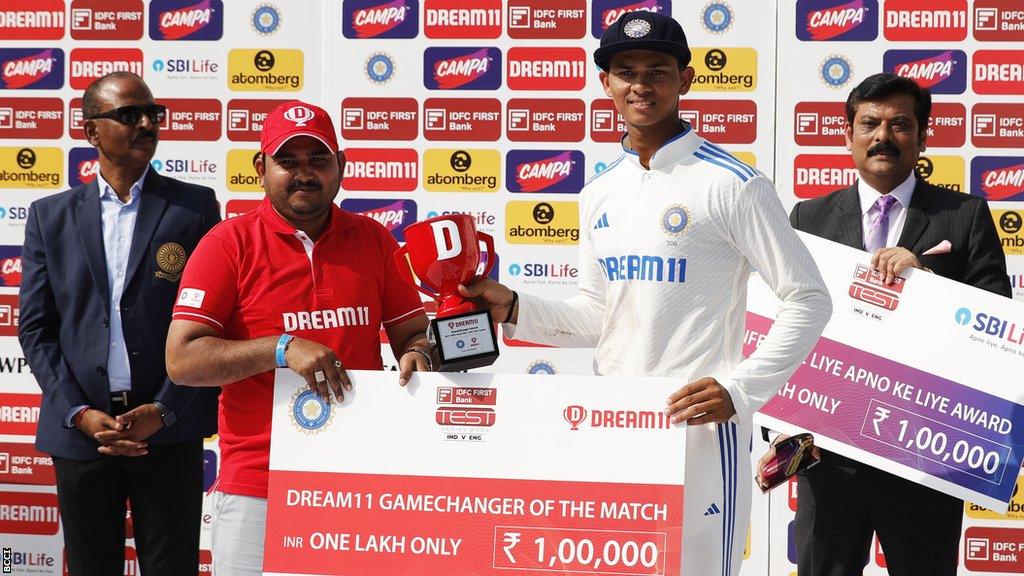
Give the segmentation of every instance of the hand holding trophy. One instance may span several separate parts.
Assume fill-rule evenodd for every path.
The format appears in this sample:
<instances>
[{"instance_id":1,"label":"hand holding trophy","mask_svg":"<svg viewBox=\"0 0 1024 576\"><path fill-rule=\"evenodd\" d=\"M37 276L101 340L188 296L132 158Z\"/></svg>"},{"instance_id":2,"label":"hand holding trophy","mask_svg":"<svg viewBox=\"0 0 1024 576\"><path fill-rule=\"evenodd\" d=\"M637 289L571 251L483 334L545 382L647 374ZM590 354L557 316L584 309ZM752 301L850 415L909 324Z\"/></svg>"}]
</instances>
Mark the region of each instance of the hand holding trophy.
<instances>
[{"instance_id":1,"label":"hand holding trophy","mask_svg":"<svg viewBox=\"0 0 1024 576\"><path fill-rule=\"evenodd\" d=\"M466 284L476 277L481 259L480 243L486 246L486 262L480 276L486 276L494 264L494 244L491 235L477 231L471 215L452 214L421 221L406 228L406 244L394 253L399 273L405 281L437 302L437 313L435 319L431 320L427 336L440 358L439 371L459 371L491 365L499 355L494 327L489 310L481 310L458 294L458 284Z\"/></svg>"}]
</instances>

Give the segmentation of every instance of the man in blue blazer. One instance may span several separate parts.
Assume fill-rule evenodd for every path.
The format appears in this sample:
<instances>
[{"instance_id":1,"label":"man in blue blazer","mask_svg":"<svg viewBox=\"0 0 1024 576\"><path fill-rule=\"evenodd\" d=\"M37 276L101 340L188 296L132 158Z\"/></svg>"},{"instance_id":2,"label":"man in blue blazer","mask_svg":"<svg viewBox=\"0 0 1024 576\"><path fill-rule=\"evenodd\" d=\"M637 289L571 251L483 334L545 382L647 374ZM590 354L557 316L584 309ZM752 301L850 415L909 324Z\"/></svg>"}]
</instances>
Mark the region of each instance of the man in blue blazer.
<instances>
[{"instance_id":1,"label":"man in blue blazer","mask_svg":"<svg viewBox=\"0 0 1024 576\"><path fill-rule=\"evenodd\" d=\"M141 570L147 576L195 574L197 570L203 471L202 441L215 431L217 390L179 387L167 378L164 357L165 341L181 273L187 259L202 236L221 219L213 190L165 178L149 167L167 109L155 103L151 92L139 76L118 72L99 79L82 96L86 138L98 151L100 170L94 182L33 202L29 211L24 241L19 340L43 395L35 446L53 456L69 572L73 576L122 574L124 561L126 500L130 501Z\"/></svg>"}]
</instances>

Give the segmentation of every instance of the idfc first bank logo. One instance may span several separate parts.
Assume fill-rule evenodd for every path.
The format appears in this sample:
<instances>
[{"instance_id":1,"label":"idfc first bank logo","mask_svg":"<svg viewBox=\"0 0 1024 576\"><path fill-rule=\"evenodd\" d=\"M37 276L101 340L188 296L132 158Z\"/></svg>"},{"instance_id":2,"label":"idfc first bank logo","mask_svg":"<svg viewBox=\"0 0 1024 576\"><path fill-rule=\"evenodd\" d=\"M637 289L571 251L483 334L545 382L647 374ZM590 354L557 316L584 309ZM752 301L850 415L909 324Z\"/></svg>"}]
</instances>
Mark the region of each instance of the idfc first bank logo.
<instances>
[{"instance_id":1,"label":"idfc first bank logo","mask_svg":"<svg viewBox=\"0 0 1024 576\"><path fill-rule=\"evenodd\" d=\"M199 2L192 0L153 0L150 6L149 35L154 40L219 40L223 34L223 4L221 0L203 0Z\"/></svg>"},{"instance_id":2,"label":"idfc first bank logo","mask_svg":"<svg viewBox=\"0 0 1024 576\"><path fill-rule=\"evenodd\" d=\"M806 41L871 41L877 39L878 27L878 0L798 0L796 4L796 34L799 40Z\"/></svg>"},{"instance_id":3,"label":"idfc first bank logo","mask_svg":"<svg viewBox=\"0 0 1024 576\"><path fill-rule=\"evenodd\" d=\"M424 53L424 87L433 90L497 90L501 85L502 57L500 50L492 47L480 48L471 47L469 48L428 48Z\"/></svg>"},{"instance_id":4,"label":"idfc first bank logo","mask_svg":"<svg viewBox=\"0 0 1024 576\"><path fill-rule=\"evenodd\" d=\"M63 87L64 69L64 51L58 48L40 49L0 49L0 89L57 89Z\"/></svg>"},{"instance_id":5,"label":"idfc first bank logo","mask_svg":"<svg viewBox=\"0 0 1024 576\"><path fill-rule=\"evenodd\" d=\"M922 87L927 88L934 94L962 94L966 91L967 65L967 55L961 50L889 50L883 54L883 70L917 81Z\"/></svg>"},{"instance_id":6,"label":"idfc first bank logo","mask_svg":"<svg viewBox=\"0 0 1024 576\"><path fill-rule=\"evenodd\" d=\"M506 182L510 192L529 193L579 193L584 183L584 157L582 151L570 150L562 152L550 150L513 150L508 152L506 160Z\"/></svg>"},{"instance_id":7,"label":"idfc first bank logo","mask_svg":"<svg viewBox=\"0 0 1024 576\"><path fill-rule=\"evenodd\" d=\"M1024 200L1024 157L988 157L981 156L971 159L971 193L991 201L1015 201Z\"/></svg>"},{"instance_id":8,"label":"idfc first bank logo","mask_svg":"<svg viewBox=\"0 0 1024 576\"><path fill-rule=\"evenodd\" d=\"M668 15L672 15L672 5L671 0L595 0L592 9L592 24L591 28L593 37L600 38L606 28L618 20L625 13L640 11L648 11Z\"/></svg>"},{"instance_id":9,"label":"idfc first bank logo","mask_svg":"<svg viewBox=\"0 0 1024 576\"><path fill-rule=\"evenodd\" d=\"M344 0L343 5L343 36L350 39L391 38L415 38L418 34L419 25L418 21L419 7L419 0L395 0L388 2L377 0Z\"/></svg>"}]
</instances>

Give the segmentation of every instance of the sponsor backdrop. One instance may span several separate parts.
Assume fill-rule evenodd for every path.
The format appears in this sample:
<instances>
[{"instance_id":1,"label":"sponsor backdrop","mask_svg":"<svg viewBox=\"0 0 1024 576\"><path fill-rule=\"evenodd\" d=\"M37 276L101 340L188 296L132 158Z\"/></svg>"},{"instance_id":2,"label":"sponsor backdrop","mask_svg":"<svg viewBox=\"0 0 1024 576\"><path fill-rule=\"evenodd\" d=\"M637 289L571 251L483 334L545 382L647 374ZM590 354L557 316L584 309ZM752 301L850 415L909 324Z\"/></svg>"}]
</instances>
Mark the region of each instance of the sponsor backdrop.
<instances>
[{"instance_id":1,"label":"sponsor backdrop","mask_svg":"<svg viewBox=\"0 0 1024 576\"><path fill-rule=\"evenodd\" d=\"M681 20L693 48L697 80L679 112L696 130L776 179L785 206L849 184L854 171L842 143L842 101L851 85L882 68L919 78L934 90L937 102L927 156L918 168L930 181L991 199L1017 298L1024 298L1024 156L1024 87L1024 14L1016 0L935 0L925 9L908 0L687 1L677 0L200 0L5 0L0 8L0 410L0 540L13 574L60 575L65 569L51 460L32 448L39 394L16 340L21 247L28 205L35 199L95 179L98 158L82 131L81 92L93 79L116 69L139 72L170 111L152 169L216 189L226 218L252 210L263 196L251 164L266 114L281 101L297 97L321 104L334 118L349 159L339 200L345 208L373 216L403 241L407 224L442 213L466 213L496 239L497 262L491 275L518 289L560 298L575 293L579 228L576 197L584 182L618 157L622 122L604 93L590 56L603 29L625 10L658 10ZM966 531L960 564L963 575L1024 570L1022 492L1004 518L966 504ZM770 498L756 498L743 574L789 574L793 568L792 498L780 489ZM586 349L552 349L506 339L494 371L541 374L590 373L593 353ZM213 483L219 457L215 437L206 442L207 490ZM208 502L205 513L200 573L210 573ZM882 574L885 561L877 549L865 573ZM124 574L140 574L130 540ZM386 365L395 368L385 345Z\"/></svg>"}]
</instances>

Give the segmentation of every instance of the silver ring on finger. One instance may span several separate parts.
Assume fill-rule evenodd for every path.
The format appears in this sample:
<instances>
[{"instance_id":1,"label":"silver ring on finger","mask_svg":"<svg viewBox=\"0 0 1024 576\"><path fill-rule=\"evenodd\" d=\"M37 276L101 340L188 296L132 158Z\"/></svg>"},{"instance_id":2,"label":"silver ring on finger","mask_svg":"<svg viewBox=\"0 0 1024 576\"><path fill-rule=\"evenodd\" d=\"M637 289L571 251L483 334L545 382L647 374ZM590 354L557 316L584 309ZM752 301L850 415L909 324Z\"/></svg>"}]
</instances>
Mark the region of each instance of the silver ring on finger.
<instances>
[{"instance_id":1,"label":"silver ring on finger","mask_svg":"<svg viewBox=\"0 0 1024 576\"><path fill-rule=\"evenodd\" d=\"M324 372L325 371L319 370L315 372L314 376L317 383L322 383L326 381L326 376Z\"/></svg>"},{"instance_id":2,"label":"silver ring on finger","mask_svg":"<svg viewBox=\"0 0 1024 576\"><path fill-rule=\"evenodd\" d=\"M334 367L337 369L341 369L342 365L343 364L339 361L341 360L335 360L334 363Z\"/></svg>"}]
</instances>

